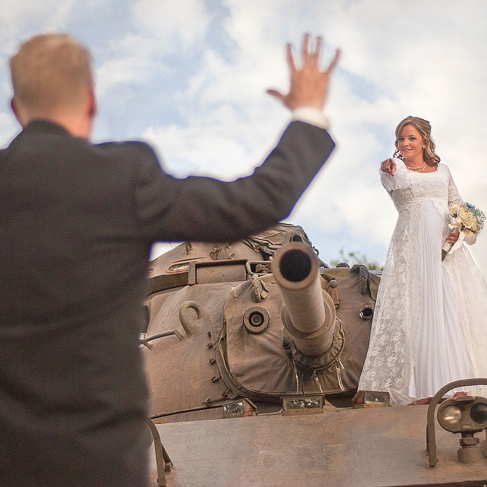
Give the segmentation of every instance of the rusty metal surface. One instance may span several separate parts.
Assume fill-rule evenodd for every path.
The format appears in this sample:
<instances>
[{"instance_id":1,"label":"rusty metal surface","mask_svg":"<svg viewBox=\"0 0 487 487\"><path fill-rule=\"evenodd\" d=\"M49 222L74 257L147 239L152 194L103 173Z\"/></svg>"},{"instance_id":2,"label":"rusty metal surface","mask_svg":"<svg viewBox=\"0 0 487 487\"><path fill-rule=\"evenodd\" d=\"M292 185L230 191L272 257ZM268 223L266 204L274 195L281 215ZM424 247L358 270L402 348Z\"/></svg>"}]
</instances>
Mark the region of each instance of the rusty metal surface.
<instances>
[{"instance_id":1,"label":"rusty metal surface","mask_svg":"<svg viewBox=\"0 0 487 487\"><path fill-rule=\"evenodd\" d=\"M254 417L157 425L163 442L174 464L173 470L167 475L167 487L226 487L230 486L277 487L301 486L312 487L369 487L435 485L483 485L487 485L487 466L485 458L480 464L470 466L460 465L456 460L458 437L442 430L437 433L438 466L430 470L424 442L426 425L427 406L413 406L357 410L332 408L327 406L325 414L308 416L263 415ZM157 475L153 460L151 475L152 487L156 486L155 480Z\"/></svg>"},{"instance_id":2,"label":"rusty metal surface","mask_svg":"<svg viewBox=\"0 0 487 487\"><path fill-rule=\"evenodd\" d=\"M195 286L187 286L178 290L157 294L150 299L150 310L151 320L147 334L152 335L176 329L185 337L181 342L175 335L151 341L152 347L143 349L146 361L146 368L151 396L150 417L205 408L207 399L211 402L221 400L224 389L217 380L211 380L220 375L215 364L211 362L215 354L208 344L212 341L208 334L210 330L207 301L220 301L227 293L228 283L206 285L204 290ZM181 305L189 301L198 302L202 310L202 316L198 319L195 311L191 308L186 311L187 326L192 330L188 336L180 321L178 311Z\"/></svg>"}]
</instances>

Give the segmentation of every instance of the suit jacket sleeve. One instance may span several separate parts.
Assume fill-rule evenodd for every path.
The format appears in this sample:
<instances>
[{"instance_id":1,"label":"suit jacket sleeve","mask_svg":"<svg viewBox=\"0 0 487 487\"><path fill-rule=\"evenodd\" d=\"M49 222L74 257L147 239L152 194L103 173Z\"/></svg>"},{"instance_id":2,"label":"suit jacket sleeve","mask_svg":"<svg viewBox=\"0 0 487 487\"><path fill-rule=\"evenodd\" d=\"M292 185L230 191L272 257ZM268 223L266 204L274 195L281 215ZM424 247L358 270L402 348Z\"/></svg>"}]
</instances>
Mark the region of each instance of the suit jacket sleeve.
<instances>
[{"instance_id":1,"label":"suit jacket sleeve","mask_svg":"<svg viewBox=\"0 0 487 487\"><path fill-rule=\"evenodd\" d=\"M333 150L335 144L325 130L302 122L293 122L287 128L276 147L261 166L257 167L252 175L228 183L211 178L190 176L185 179L177 179L162 171L155 156L144 158L144 163L138 163L136 195L136 205L141 230L145 236L153 240L231 242L259 232L275 224L289 214L297 201Z\"/></svg>"}]
</instances>

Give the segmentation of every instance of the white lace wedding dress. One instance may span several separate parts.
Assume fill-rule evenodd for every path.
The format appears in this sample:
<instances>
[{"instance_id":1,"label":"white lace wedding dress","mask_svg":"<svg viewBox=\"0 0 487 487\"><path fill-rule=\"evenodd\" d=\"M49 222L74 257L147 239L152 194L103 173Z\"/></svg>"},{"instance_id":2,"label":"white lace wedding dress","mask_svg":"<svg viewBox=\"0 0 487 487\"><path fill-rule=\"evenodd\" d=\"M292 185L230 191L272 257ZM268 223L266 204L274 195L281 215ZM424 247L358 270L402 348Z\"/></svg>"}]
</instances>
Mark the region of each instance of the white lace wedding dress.
<instances>
[{"instance_id":1,"label":"white lace wedding dress","mask_svg":"<svg viewBox=\"0 0 487 487\"><path fill-rule=\"evenodd\" d=\"M401 160L395 159L397 169L393 177L381 171L382 183L390 195L399 214L387 255L376 304L368 353L359 383L359 390L389 391L393 405L405 405L422 398L432 397L445 384L455 380L487 376L487 285L464 245L441 261L441 248L450 232L447 226L449 206L453 201L462 202L447 166L439 163L437 171L432 173L416 173L408 170ZM485 388L480 387L468 392L485 395Z\"/></svg>"}]
</instances>

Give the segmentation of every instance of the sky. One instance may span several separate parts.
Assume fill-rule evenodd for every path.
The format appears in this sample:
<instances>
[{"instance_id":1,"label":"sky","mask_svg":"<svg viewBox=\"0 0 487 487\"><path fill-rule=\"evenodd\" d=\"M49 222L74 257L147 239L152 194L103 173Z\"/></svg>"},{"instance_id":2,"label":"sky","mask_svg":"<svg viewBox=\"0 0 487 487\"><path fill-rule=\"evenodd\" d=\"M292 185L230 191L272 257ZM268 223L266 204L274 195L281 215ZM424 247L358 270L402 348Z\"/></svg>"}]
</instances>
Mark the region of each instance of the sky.
<instances>
[{"instance_id":1,"label":"sky","mask_svg":"<svg viewBox=\"0 0 487 487\"><path fill-rule=\"evenodd\" d=\"M303 227L325 263L339 258L340 249L364 255L382 266L398 213L379 182L379 163L393 154L395 125L409 114L430 120L439 156L450 169L462 198L487 212L487 171L484 148L487 138L487 2L481 0L231 0L37 0L0 0L0 147L5 147L20 129L10 110L11 88L7 61L25 39L43 32L65 32L79 39L93 54L99 111L93 141L141 139L153 144L167 171L181 178L193 173L229 180L250 174L271 150L289 121L289 112L278 102L264 93L269 87L287 91L289 80L284 47L289 42L299 49L303 33L324 36L323 66L327 65L336 47L343 53L334 74L324 112L330 122L330 132L338 146L286 221ZM469 249L482 272L487 278L487 229ZM158 245L153 256L178 244Z\"/></svg>"}]
</instances>

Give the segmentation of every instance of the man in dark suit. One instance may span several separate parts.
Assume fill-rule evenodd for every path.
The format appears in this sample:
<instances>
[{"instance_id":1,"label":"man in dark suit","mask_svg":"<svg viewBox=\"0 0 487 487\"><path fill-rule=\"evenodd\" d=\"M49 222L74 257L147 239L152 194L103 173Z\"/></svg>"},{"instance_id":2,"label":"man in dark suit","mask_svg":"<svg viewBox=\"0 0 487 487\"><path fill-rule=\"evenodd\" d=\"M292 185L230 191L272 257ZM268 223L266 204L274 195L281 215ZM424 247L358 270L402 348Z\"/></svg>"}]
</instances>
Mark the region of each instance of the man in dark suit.
<instances>
[{"instance_id":1,"label":"man in dark suit","mask_svg":"<svg viewBox=\"0 0 487 487\"><path fill-rule=\"evenodd\" d=\"M150 247L156 240L234 241L267 228L288 215L296 201L335 147L325 128L321 111L326 98L329 77L338 55L325 73L318 69L321 39L311 54L309 36L304 38L302 68L296 68L292 50L288 46L288 60L291 71L290 94L269 91L293 111L295 119L284 132L278 145L252 176L229 182L200 177L177 179L163 172L151 147L141 142L94 144L89 142L96 110L90 59L85 49L69 36L57 35L38 36L25 43L11 60L14 94L11 106L23 130L0 155L0 486L142 487L146 485L146 446L144 441L147 392L137 343Z\"/></svg>"}]
</instances>

